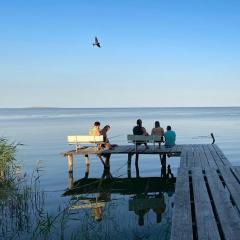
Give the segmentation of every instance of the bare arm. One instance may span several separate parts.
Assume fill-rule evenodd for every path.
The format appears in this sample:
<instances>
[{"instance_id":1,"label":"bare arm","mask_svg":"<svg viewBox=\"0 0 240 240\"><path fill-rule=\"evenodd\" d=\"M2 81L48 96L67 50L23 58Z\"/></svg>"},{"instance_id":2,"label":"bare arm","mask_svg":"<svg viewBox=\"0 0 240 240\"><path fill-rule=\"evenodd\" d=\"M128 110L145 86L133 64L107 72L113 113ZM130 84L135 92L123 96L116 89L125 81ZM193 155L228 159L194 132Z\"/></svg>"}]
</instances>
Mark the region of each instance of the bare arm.
<instances>
[{"instance_id":1,"label":"bare arm","mask_svg":"<svg viewBox=\"0 0 240 240\"><path fill-rule=\"evenodd\" d=\"M146 137L147 136L149 135L144 127L142 127L143 133Z\"/></svg>"}]
</instances>

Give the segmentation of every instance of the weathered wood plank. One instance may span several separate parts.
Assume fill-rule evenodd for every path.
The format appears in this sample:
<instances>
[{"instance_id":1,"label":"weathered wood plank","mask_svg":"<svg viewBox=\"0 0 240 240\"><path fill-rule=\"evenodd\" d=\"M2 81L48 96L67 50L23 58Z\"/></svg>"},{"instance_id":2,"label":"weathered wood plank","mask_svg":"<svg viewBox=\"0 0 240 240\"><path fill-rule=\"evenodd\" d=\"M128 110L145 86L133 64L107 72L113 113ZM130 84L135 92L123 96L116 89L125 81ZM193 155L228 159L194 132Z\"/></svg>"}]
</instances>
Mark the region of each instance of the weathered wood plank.
<instances>
[{"instance_id":1,"label":"weathered wood plank","mask_svg":"<svg viewBox=\"0 0 240 240\"><path fill-rule=\"evenodd\" d=\"M212 144L213 147L219 156L225 164L226 166L230 166L232 164L230 162L219 147L215 144Z\"/></svg>"},{"instance_id":2,"label":"weathered wood plank","mask_svg":"<svg viewBox=\"0 0 240 240\"><path fill-rule=\"evenodd\" d=\"M216 240L220 239L220 237L217 225L212 208L210 200L205 183L203 175L201 169L196 169L196 168L192 170L192 181L194 197L194 201L196 217L197 231L198 239L205 240L203 239L210 240L208 239Z\"/></svg>"},{"instance_id":3,"label":"weathered wood plank","mask_svg":"<svg viewBox=\"0 0 240 240\"><path fill-rule=\"evenodd\" d=\"M217 166L215 161L212 156L208 147L208 145L203 145L204 152L210 167L216 169L219 167Z\"/></svg>"},{"instance_id":4,"label":"weathered wood plank","mask_svg":"<svg viewBox=\"0 0 240 240\"><path fill-rule=\"evenodd\" d=\"M230 193L232 198L234 201L240 213L240 185L238 181L235 177L231 171L229 167L221 167L219 170Z\"/></svg>"},{"instance_id":5,"label":"weathered wood plank","mask_svg":"<svg viewBox=\"0 0 240 240\"><path fill-rule=\"evenodd\" d=\"M194 159L194 167L202 167L202 166L200 158L200 154L198 149L198 145L193 145L193 149Z\"/></svg>"},{"instance_id":6,"label":"weathered wood plank","mask_svg":"<svg viewBox=\"0 0 240 240\"><path fill-rule=\"evenodd\" d=\"M198 150L199 151L201 164L203 169L205 169L209 168L209 163L206 156L202 145L199 145Z\"/></svg>"},{"instance_id":7,"label":"weathered wood plank","mask_svg":"<svg viewBox=\"0 0 240 240\"><path fill-rule=\"evenodd\" d=\"M210 189L213 200L217 213L222 231L225 239L238 240L240 235L240 226L239 215L236 210L233 206L229 198L226 194L225 190L215 170L211 169L207 169L206 172L207 179Z\"/></svg>"},{"instance_id":8,"label":"weathered wood plank","mask_svg":"<svg viewBox=\"0 0 240 240\"><path fill-rule=\"evenodd\" d=\"M225 166L225 163L224 162L219 156L212 144L209 144L208 146L209 150L212 155L213 158L215 162L218 167L218 168L222 166Z\"/></svg>"},{"instance_id":9,"label":"weathered wood plank","mask_svg":"<svg viewBox=\"0 0 240 240\"><path fill-rule=\"evenodd\" d=\"M186 169L180 169L179 167L178 171L178 175L176 185L176 189L174 201L174 205L172 222L171 239L172 240L189 240L193 239L192 226L191 212L190 199L190 194L189 183L188 170Z\"/></svg>"},{"instance_id":10,"label":"weathered wood plank","mask_svg":"<svg viewBox=\"0 0 240 240\"><path fill-rule=\"evenodd\" d=\"M188 158L187 154L189 147L189 145L187 145L183 147L182 150L180 157L180 168L186 168L188 164L188 159L186 158Z\"/></svg>"},{"instance_id":11,"label":"weathered wood plank","mask_svg":"<svg viewBox=\"0 0 240 240\"><path fill-rule=\"evenodd\" d=\"M188 163L187 167L190 168L194 167L194 157L193 148L191 144L190 146L187 153L188 157Z\"/></svg>"},{"instance_id":12,"label":"weathered wood plank","mask_svg":"<svg viewBox=\"0 0 240 240\"><path fill-rule=\"evenodd\" d=\"M238 180L239 183L240 181L240 166L234 166L230 168L233 170L233 171L235 175Z\"/></svg>"}]
</instances>

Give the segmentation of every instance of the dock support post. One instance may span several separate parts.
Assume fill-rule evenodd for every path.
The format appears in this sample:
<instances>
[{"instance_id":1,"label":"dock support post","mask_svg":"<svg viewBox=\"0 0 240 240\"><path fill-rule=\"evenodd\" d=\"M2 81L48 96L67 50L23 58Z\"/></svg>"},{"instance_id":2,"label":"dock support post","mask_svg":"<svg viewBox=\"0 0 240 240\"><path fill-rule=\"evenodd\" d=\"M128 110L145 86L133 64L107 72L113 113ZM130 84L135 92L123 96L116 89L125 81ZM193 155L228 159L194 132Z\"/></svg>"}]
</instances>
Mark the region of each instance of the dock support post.
<instances>
[{"instance_id":1,"label":"dock support post","mask_svg":"<svg viewBox=\"0 0 240 240\"><path fill-rule=\"evenodd\" d=\"M138 164L139 154L136 153L135 160L136 173L136 177L139 178L139 168Z\"/></svg>"},{"instance_id":2,"label":"dock support post","mask_svg":"<svg viewBox=\"0 0 240 240\"><path fill-rule=\"evenodd\" d=\"M165 153L160 157L161 159L161 177L166 177L166 169L167 171L166 166L166 153Z\"/></svg>"},{"instance_id":3,"label":"dock support post","mask_svg":"<svg viewBox=\"0 0 240 240\"><path fill-rule=\"evenodd\" d=\"M72 189L73 187L73 183L74 181L73 176L73 172L69 172L68 177L68 189Z\"/></svg>"},{"instance_id":4,"label":"dock support post","mask_svg":"<svg viewBox=\"0 0 240 240\"><path fill-rule=\"evenodd\" d=\"M67 155L68 163L68 172L71 172L72 174L73 170L73 154L69 154Z\"/></svg>"},{"instance_id":5,"label":"dock support post","mask_svg":"<svg viewBox=\"0 0 240 240\"><path fill-rule=\"evenodd\" d=\"M104 170L102 175L102 179L106 177L107 178L113 179L113 176L111 175L110 168L110 160L111 154L106 154L104 155L105 159L105 162L103 162L104 166Z\"/></svg>"},{"instance_id":6,"label":"dock support post","mask_svg":"<svg viewBox=\"0 0 240 240\"><path fill-rule=\"evenodd\" d=\"M127 168L128 178L131 178L131 162L132 154L130 153L128 153L128 167Z\"/></svg>"},{"instance_id":7,"label":"dock support post","mask_svg":"<svg viewBox=\"0 0 240 240\"><path fill-rule=\"evenodd\" d=\"M89 174L90 164L90 159L88 154L85 154L84 159L85 157L85 177L83 178L88 178Z\"/></svg>"}]
</instances>

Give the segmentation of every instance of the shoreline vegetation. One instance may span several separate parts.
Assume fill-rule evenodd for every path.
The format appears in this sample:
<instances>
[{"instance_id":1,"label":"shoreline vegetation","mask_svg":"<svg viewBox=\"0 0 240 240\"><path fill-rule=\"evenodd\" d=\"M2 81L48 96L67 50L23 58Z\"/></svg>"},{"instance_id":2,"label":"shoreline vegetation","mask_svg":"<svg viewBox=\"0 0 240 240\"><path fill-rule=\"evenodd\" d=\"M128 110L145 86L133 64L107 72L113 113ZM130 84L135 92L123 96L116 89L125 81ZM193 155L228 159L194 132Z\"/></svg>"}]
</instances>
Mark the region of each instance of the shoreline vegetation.
<instances>
[{"instance_id":1,"label":"shoreline vegetation","mask_svg":"<svg viewBox=\"0 0 240 240\"><path fill-rule=\"evenodd\" d=\"M84 200L81 198L69 198L63 203L56 203L55 209L49 211L46 205L47 194L41 187L41 175L44 170L41 161L37 162L36 166L30 174L22 174L22 167L21 162L16 159L15 155L18 149L21 144L11 143L6 138L0 137L0 159L1 163L0 168L1 173L0 184L0 239L47 239L106 239L110 239L110 233L111 229L107 227L107 222L100 224L93 216L93 211L89 211L87 208L77 212L72 209ZM104 216L107 218L115 219L112 224L116 232L126 235L125 240L128 236L125 230L120 228L119 223L118 213L115 209L115 202L105 205ZM73 221L79 227L70 231ZM170 235L169 230L165 234ZM133 231L137 233L136 227ZM144 233L148 235L150 233Z\"/></svg>"},{"instance_id":2,"label":"shoreline vegetation","mask_svg":"<svg viewBox=\"0 0 240 240\"><path fill-rule=\"evenodd\" d=\"M45 193L40 187L40 182L41 162L38 162L30 177L30 184L27 183L27 174L22 175L21 171L22 165L20 161L15 158L16 151L18 146L23 144L10 143L7 138L0 137L0 216L0 239L28 239L31 235L30 239L49 239L48 235L50 232L54 217L51 217L45 210Z\"/></svg>"}]
</instances>

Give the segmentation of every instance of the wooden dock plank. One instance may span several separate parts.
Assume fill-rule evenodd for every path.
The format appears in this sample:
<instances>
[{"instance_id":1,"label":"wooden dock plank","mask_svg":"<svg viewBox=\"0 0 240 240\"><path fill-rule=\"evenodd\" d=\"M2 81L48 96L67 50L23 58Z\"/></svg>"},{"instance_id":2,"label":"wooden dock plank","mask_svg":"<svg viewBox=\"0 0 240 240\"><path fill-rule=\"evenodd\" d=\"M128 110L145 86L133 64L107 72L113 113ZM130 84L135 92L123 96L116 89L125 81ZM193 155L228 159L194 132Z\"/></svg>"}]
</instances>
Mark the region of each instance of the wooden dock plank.
<instances>
[{"instance_id":1,"label":"wooden dock plank","mask_svg":"<svg viewBox=\"0 0 240 240\"><path fill-rule=\"evenodd\" d=\"M192 170L192 181L194 197L195 212L196 214L197 233L198 239L205 240L210 240L208 239L216 240L221 239L219 233L217 225L212 208L209 196L207 190L202 172L202 170L196 168Z\"/></svg>"},{"instance_id":2,"label":"wooden dock plank","mask_svg":"<svg viewBox=\"0 0 240 240\"><path fill-rule=\"evenodd\" d=\"M239 183L240 181L240 166L232 166L231 168L233 171L235 175L238 180Z\"/></svg>"},{"instance_id":3,"label":"wooden dock plank","mask_svg":"<svg viewBox=\"0 0 240 240\"><path fill-rule=\"evenodd\" d=\"M240 185L238 181L229 167L223 167L219 169L219 170L230 193L232 198L234 201L240 213Z\"/></svg>"},{"instance_id":4,"label":"wooden dock plank","mask_svg":"<svg viewBox=\"0 0 240 240\"><path fill-rule=\"evenodd\" d=\"M222 151L216 144L212 144L212 146L217 153L224 163L224 165L229 166L231 165L230 161L229 161Z\"/></svg>"},{"instance_id":5,"label":"wooden dock plank","mask_svg":"<svg viewBox=\"0 0 240 240\"><path fill-rule=\"evenodd\" d=\"M225 165L224 161L220 157L216 151L212 144L210 145L208 145L209 150L215 162L218 167L218 168L222 166L226 166Z\"/></svg>"},{"instance_id":6,"label":"wooden dock plank","mask_svg":"<svg viewBox=\"0 0 240 240\"><path fill-rule=\"evenodd\" d=\"M191 144L190 146L187 153L188 157L188 163L187 167L190 168L194 167L194 157L193 148Z\"/></svg>"},{"instance_id":7,"label":"wooden dock plank","mask_svg":"<svg viewBox=\"0 0 240 240\"><path fill-rule=\"evenodd\" d=\"M204 152L210 167L215 169L219 168L218 167L216 164L215 160L214 160L208 147L210 146L208 145L203 145Z\"/></svg>"},{"instance_id":8,"label":"wooden dock plank","mask_svg":"<svg viewBox=\"0 0 240 240\"><path fill-rule=\"evenodd\" d=\"M211 169L207 169L206 172L207 179L213 200L217 213L222 231L225 239L238 240L240 235L240 226L239 215L236 210L233 206L229 198L226 194L225 190L215 170Z\"/></svg>"},{"instance_id":9,"label":"wooden dock plank","mask_svg":"<svg viewBox=\"0 0 240 240\"><path fill-rule=\"evenodd\" d=\"M193 145L193 149L194 159L194 167L202 167L200 156L200 151L199 153L198 145Z\"/></svg>"},{"instance_id":10,"label":"wooden dock plank","mask_svg":"<svg viewBox=\"0 0 240 240\"><path fill-rule=\"evenodd\" d=\"M172 223L171 240L189 240L193 239L192 226L191 211L190 198L189 179L188 174L188 170L186 169L182 169L178 168L178 174L177 178L175 195L174 200L174 207L173 212Z\"/></svg>"},{"instance_id":11,"label":"wooden dock plank","mask_svg":"<svg viewBox=\"0 0 240 240\"><path fill-rule=\"evenodd\" d=\"M183 147L181 152L180 159L180 168L186 168L188 164L188 157L187 153L190 145L187 145Z\"/></svg>"},{"instance_id":12,"label":"wooden dock plank","mask_svg":"<svg viewBox=\"0 0 240 240\"><path fill-rule=\"evenodd\" d=\"M200 156L200 158L202 169L206 169L210 167L208 166L210 166L206 156L202 145L200 145L199 144L198 149Z\"/></svg>"}]
</instances>

